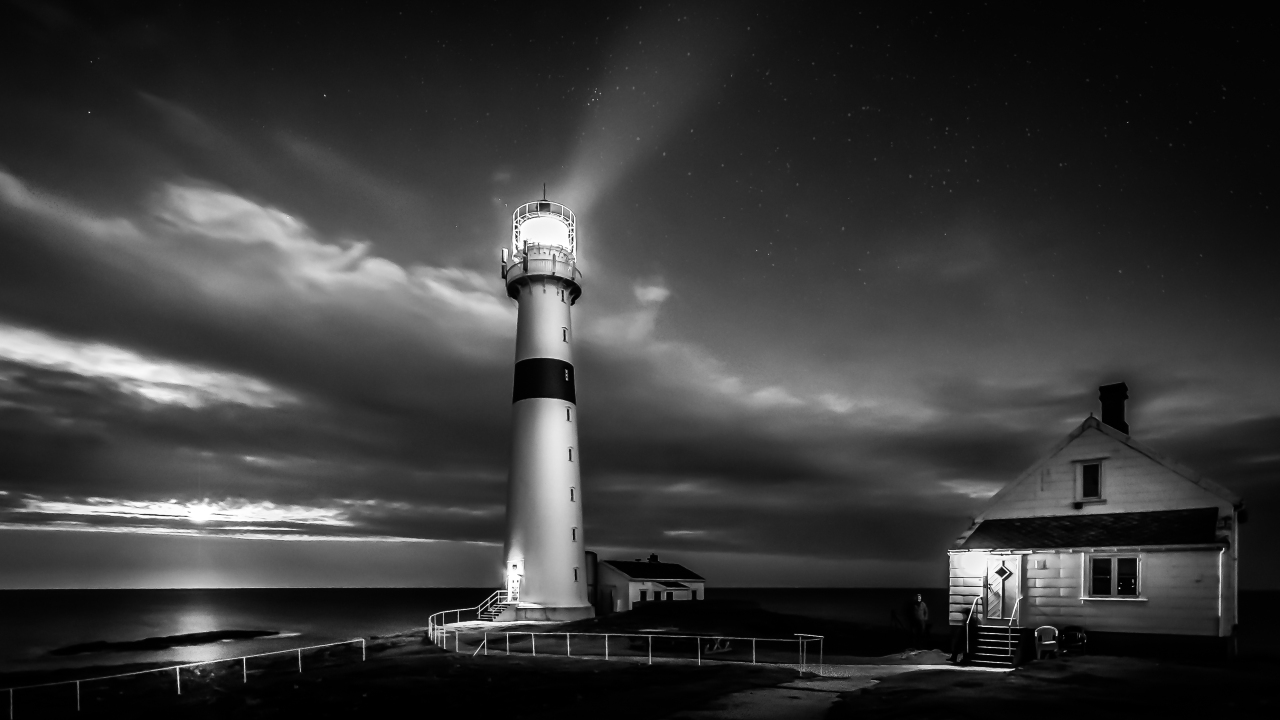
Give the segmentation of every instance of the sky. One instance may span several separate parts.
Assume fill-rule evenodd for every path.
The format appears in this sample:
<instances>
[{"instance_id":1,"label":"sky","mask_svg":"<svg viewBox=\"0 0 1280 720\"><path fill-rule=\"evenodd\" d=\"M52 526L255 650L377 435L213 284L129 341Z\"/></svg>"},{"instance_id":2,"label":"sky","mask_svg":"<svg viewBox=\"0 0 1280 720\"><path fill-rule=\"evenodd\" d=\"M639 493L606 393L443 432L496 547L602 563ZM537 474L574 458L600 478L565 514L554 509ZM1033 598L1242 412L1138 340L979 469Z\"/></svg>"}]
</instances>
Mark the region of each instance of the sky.
<instances>
[{"instance_id":1,"label":"sky","mask_svg":"<svg viewBox=\"0 0 1280 720\"><path fill-rule=\"evenodd\" d=\"M606 559L659 555L704 573L713 586L943 586L947 548L991 496L1097 409L1097 385L1126 381L1132 435L1244 496L1242 586L1280 589L1280 418L1280 300L1275 277L1277 83L1273 17L1138 4L1096 15L1079 10L875 4L841 8L779 3L563 5L314 4L4 2L0 12L0 322L0 587L498 586L500 579L516 312L498 274L514 208L543 194L576 211L583 294L574 312L586 544Z\"/></svg>"}]
</instances>

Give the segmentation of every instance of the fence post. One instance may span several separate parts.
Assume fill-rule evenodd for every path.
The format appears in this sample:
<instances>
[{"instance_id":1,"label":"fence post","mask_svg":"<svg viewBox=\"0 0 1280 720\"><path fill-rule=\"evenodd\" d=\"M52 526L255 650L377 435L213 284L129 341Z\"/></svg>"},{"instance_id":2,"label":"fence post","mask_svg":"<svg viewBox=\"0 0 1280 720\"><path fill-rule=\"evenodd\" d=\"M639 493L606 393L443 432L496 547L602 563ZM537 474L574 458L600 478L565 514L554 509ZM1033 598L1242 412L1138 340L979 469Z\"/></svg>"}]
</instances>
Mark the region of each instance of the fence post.
<instances>
[{"instance_id":1,"label":"fence post","mask_svg":"<svg viewBox=\"0 0 1280 720\"><path fill-rule=\"evenodd\" d=\"M483 645L484 649L484 655L487 656L487 635L489 634L485 630L484 637Z\"/></svg>"},{"instance_id":2,"label":"fence post","mask_svg":"<svg viewBox=\"0 0 1280 720\"><path fill-rule=\"evenodd\" d=\"M820 647L820 665L819 674L822 675L824 674L824 638L819 639Z\"/></svg>"},{"instance_id":3,"label":"fence post","mask_svg":"<svg viewBox=\"0 0 1280 720\"><path fill-rule=\"evenodd\" d=\"M510 634L508 631L506 634L506 655L510 656Z\"/></svg>"},{"instance_id":4,"label":"fence post","mask_svg":"<svg viewBox=\"0 0 1280 720\"><path fill-rule=\"evenodd\" d=\"M242 657L242 680L244 684L247 684L247 658Z\"/></svg>"},{"instance_id":5,"label":"fence post","mask_svg":"<svg viewBox=\"0 0 1280 720\"><path fill-rule=\"evenodd\" d=\"M177 691L177 695L181 695L180 672L180 668L175 667L175 675Z\"/></svg>"},{"instance_id":6,"label":"fence post","mask_svg":"<svg viewBox=\"0 0 1280 720\"><path fill-rule=\"evenodd\" d=\"M10 688L9 693L9 716L10 720L12 720L14 716L14 690Z\"/></svg>"},{"instance_id":7,"label":"fence post","mask_svg":"<svg viewBox=\"0 0 1280 720\"><path fill-rule=\"evenodd\" d=\"M532 655L534 657L536 657L536 634L530 633L531 637Z\"/></svg>"},{"instance_id":8,"label":"fence post","mask_svg":"<svg viewBox=\"0 0 1280 720\"><path fill-rule=\"evenodd\" d=\"M697 663L699 667L701 664L701 638L695 637L695 642L697 646Z\"/></svg>"},{"instance_id":9,"label":"fence post","mask_svg":"<svg viewBox=\"0 0 1280 720\"><path fill-rule=\"evenodd\" d=\"M653 638L651 634L648 638L648 664L652 666L652 642Z\"/></svg>"},{"instance_id":10,"label":"fence post","mask_svg":"<svg viewBox=\"0 0 1280 720\"><path fill-rule=\"evenodd\" d=\"M80 682L76 681L75 685L76 691L76 706L77 712L81 712L81 703Z\"/></svg>"},{"instance_id":11,"label":"fence post","mask_svg":"<svg viewBox=\"0 0 1280 720\"><path fill-rule=\"evenodd\" d=\"M302 671L302 666L301 649L297 650L298 664L298 670L300 674Z\"/></svg>"},{"instance_id":12,"label":"fence post","mask_svg":"<svg viewBox=\"0 0 1280 720\"><path fill-rule=\"evenodd\" d=\"M756 639L752 637L752 664L756 664Z\"/></svg>"},{"instance_id":13,"label":"fence post","mask_svg":"<svg viewBox=\"0 0 1280 720\"><path fill-rule=\"evenodd\" d=\"M605 637L605 659L608 660L609 658L609 648L608 644L609 636L606 632Z\"/></svg>"},{"instance_id":14,"label":"fence post","mask_svg":"<svg viewBox=\"0 0 1280 720\"><path fill-rule=\"evenodd\" d=\"M362 652L362 662L367 660L366 649L366 640L363 638L361 638Z\"/></svg>"},{"instance_id":15,"label":"fence post","mask_svg":"<svg viewBox=\"0 0 1280 720\"><path fill-rule=\"evenodd\" d=\"M571 646L570 633L566 633L566 656L571 658Z\"/></svg>"}]
</instances>

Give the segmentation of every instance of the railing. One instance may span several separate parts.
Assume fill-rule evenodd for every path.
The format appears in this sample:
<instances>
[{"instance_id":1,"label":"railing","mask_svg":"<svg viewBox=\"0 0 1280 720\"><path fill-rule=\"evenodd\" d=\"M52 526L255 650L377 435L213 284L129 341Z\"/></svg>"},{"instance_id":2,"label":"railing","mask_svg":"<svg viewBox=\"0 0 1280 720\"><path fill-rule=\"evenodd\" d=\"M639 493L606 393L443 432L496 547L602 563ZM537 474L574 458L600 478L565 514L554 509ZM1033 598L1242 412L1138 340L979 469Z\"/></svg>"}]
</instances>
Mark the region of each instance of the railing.
<instances>
[{"instance_id":1,"label":"railing","mask_svg":"<svg viewBox=\"0 0 1280 720\"><path fill-rule=\"evenodd\" d=\"M298 660L298 671L303 672L302 651L346 645L359 642L362 650L362 661L367 659L367 647L364 637L349 640L227 658L189 663L109 675L0 688L0 692L8 692L8 717L12 720L15 716L15 691L74 684L77 713L81 708L81 684L119 678L174 671L175 677L176 693L181 696L181 670L185 668L221 663L240 661L242 665L242 681L247 684L247 659L296 652Z\"/></svg>"},{"instance_id":2,"label":"railing","mask_svg":"<svg viewBox=\"0 0 1280 720\"><path fill-rule=\"evenodd\" d=\"M1020 596L1016 599L1014 607L1010 615L1009 619L1008 626L1012 628L1017 615L1022 597Z\"/></svg>"},{"instance_id":3,"label":"railing","mask_svg":"<svg viewBox=\"0 0 1280 720\"><path fill-rule=\"evenodd\" d=\"M435 644L443 646L442 642L447 642L447 637L444 633L445 620L449 614L455 614L455 622L461 622L461 614L475 612L478 620L480 614L492 606L496 604L509 602L509 593L505 590L499 590L494 592L486 599L473 608L466 608L441 611L433 614L428 618L428 635Z\"/></svg>"},{"instance_id":4,"label":"railing","mask_svg":"<svg viewBox=\"0 0 1280 720\"><path fill-rule=\"evenodd\" d=\"M767 663L790 666L791 650L786 649L794 643L796 667L799 672L813 671L814 665L810 660L813 643L817 644L818 656L817 673L822 674L824 667L824 636L797 633L795 638L763 638L719 635L691 635L619 633L561 632L540 633L523 631L459 630L441 630L439 646L449 650L449 634L453 635L452 649L456 652L470 651L472 656L488 655L495 638L501 642L495 651L507 655L526 655L539 658L539 639L543 648L542 656L560 656L579 659L628 660L653 664L655 657L655 641L658 661L682 662L693 661L701 667L704 660L711 662ZM565 644L563 656L558 650L561 638ZM621 648L615 641L623 641Z\"/></svg>"},{"instance_id":5,"label":"railing","mask_svg":"<svg viewBox=\"0 0 1280 720\"><path fill-rule=\"evenodd\" d=\"M979 601L981 600L982 596L980 595L974 599L964 625L964 629L966 641L966 655L971 655L971 643L970 624L974 612Z\"/></svg>"}]
</instances>

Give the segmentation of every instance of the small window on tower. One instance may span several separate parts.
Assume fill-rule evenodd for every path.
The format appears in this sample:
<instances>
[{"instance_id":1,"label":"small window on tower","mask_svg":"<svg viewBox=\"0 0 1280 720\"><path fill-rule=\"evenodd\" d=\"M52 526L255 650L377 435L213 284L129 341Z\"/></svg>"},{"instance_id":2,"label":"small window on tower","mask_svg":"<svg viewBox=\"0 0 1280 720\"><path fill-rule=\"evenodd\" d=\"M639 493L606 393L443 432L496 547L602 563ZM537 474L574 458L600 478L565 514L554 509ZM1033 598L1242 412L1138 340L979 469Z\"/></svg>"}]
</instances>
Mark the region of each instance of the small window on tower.
<instances>
[{"instance_id":1,"label":"small window on tower","mask_svg":"<svg viewBox=\"0 0 1280 720\"><path fill-rule=\"evenodd\" d=\"M572 502L576 502L576 492L574 487L570 487L570 501Z\"/></svg>"},{"instance_id":2,"label":"small window on tower","mask_svg":"<svg viewBox=\"0 0 1280 720\"><path fill-rule=\"evenodd\" d=\"M579 568L575 567L573 571L574 582L579 582Z\"/></svg>"},{"instance_id":3,"label":"small window on tower","mask_svg":"<svg viewBox=\"0 0 1280 720\"><path fill-rule=\"evenodd\" d=\"M570 381L570 374L568 369L566 368L564 371L565 381L568 382Z\"/></svg>"},{"instance_id":4,"label":"small window on tower","mask_svg":"<svg viewBox=\"0 0 1280 720\"><path fill-rule=\"evenodd\" d=\"M573 448L569 447L571 448L568 448L568 458L570 462L573 462Z\"/></svg>"},{"instance_id":5,"label":"small window on tower","mask_svg":"<svg viewBox=\"0 0 1280 720\"><path fill-rule=\"evenodd\" d=\"M566 406L566 421L568 422L572 422L571 411L571 407Z\"/></svg>"},{"instance_id":6,"label":"small window on tower","mask_svg":"<svg viewBox=\"0 0 1280 720\"><path fill-rule=\"evenodd\" d=\"M578 541L577 540L577 528L575 527L571 529L571 540L574 542Z\"/></svg>"},{"instance_id":7,"label":"small window on tower","mask_svg":"<svg viewBox=\"0 0 1280 720\"><path fill-rule=\"evenodd\" d=\"M568 328L562 327L562 340L567 343L568 342L567 333L567 329Z\"/></svg>"}]
</instances>

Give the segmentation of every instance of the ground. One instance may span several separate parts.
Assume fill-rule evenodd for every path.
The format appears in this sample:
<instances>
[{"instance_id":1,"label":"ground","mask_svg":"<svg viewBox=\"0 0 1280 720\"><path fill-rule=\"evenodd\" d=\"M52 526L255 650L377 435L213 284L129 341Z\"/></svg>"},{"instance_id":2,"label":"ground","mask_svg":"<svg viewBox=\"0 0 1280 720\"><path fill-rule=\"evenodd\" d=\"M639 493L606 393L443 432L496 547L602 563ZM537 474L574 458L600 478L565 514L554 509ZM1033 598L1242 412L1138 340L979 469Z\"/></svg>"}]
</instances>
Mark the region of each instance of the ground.
<instances>
[{"instance_id":1,"label":"ground","mask_svg":"<svg viewBox=\"0 0 1280 720\"><path fill-rule=\"evenodd\" d=\"M1010 672L953 667L938 650L901 650L903 638L885 632L829 623L818 628L799 619L747 610L709 613L704 618L667 618L663 609L565 625L539 624L515 629L541 632L537 658L523 653L527 638L512 641L512 656L498 649L496 637L512 628L495 628L487 657L479 635L462 641L461 652L450 652L425 641L421 631L370 639L365 662L357 644L305 652L300 673L295 655L250 660L245 673L238 661L183 669L181 696L172 671L80 684L81 712L76 711L75 685L19 690L14 696L13 717L254 718L380 717L399 712L432 717L577 718L711 720L787 719L970 718L977 720L1013 716L1098 719L1149 716L1250 718L1276 715L1278 659L1265 657L1202 664L1101 656L1078 656L1040 661ZM700 667L686 639L676 649L690 657L659 657L649 666L645 650L616 641L609 661L603 660L603 637L574 639L570 658L563 632L594 633L661 632L785 637L792 630L827 633L822 676L799 670L792 650L765 653L760 666L733 660L750 646L736 643L732 653L703 654ZM129 669L116 666L0 676L0 687L96 676ZM897 641L898 653L872 655Z\"/></svg>"}]
</instances>

